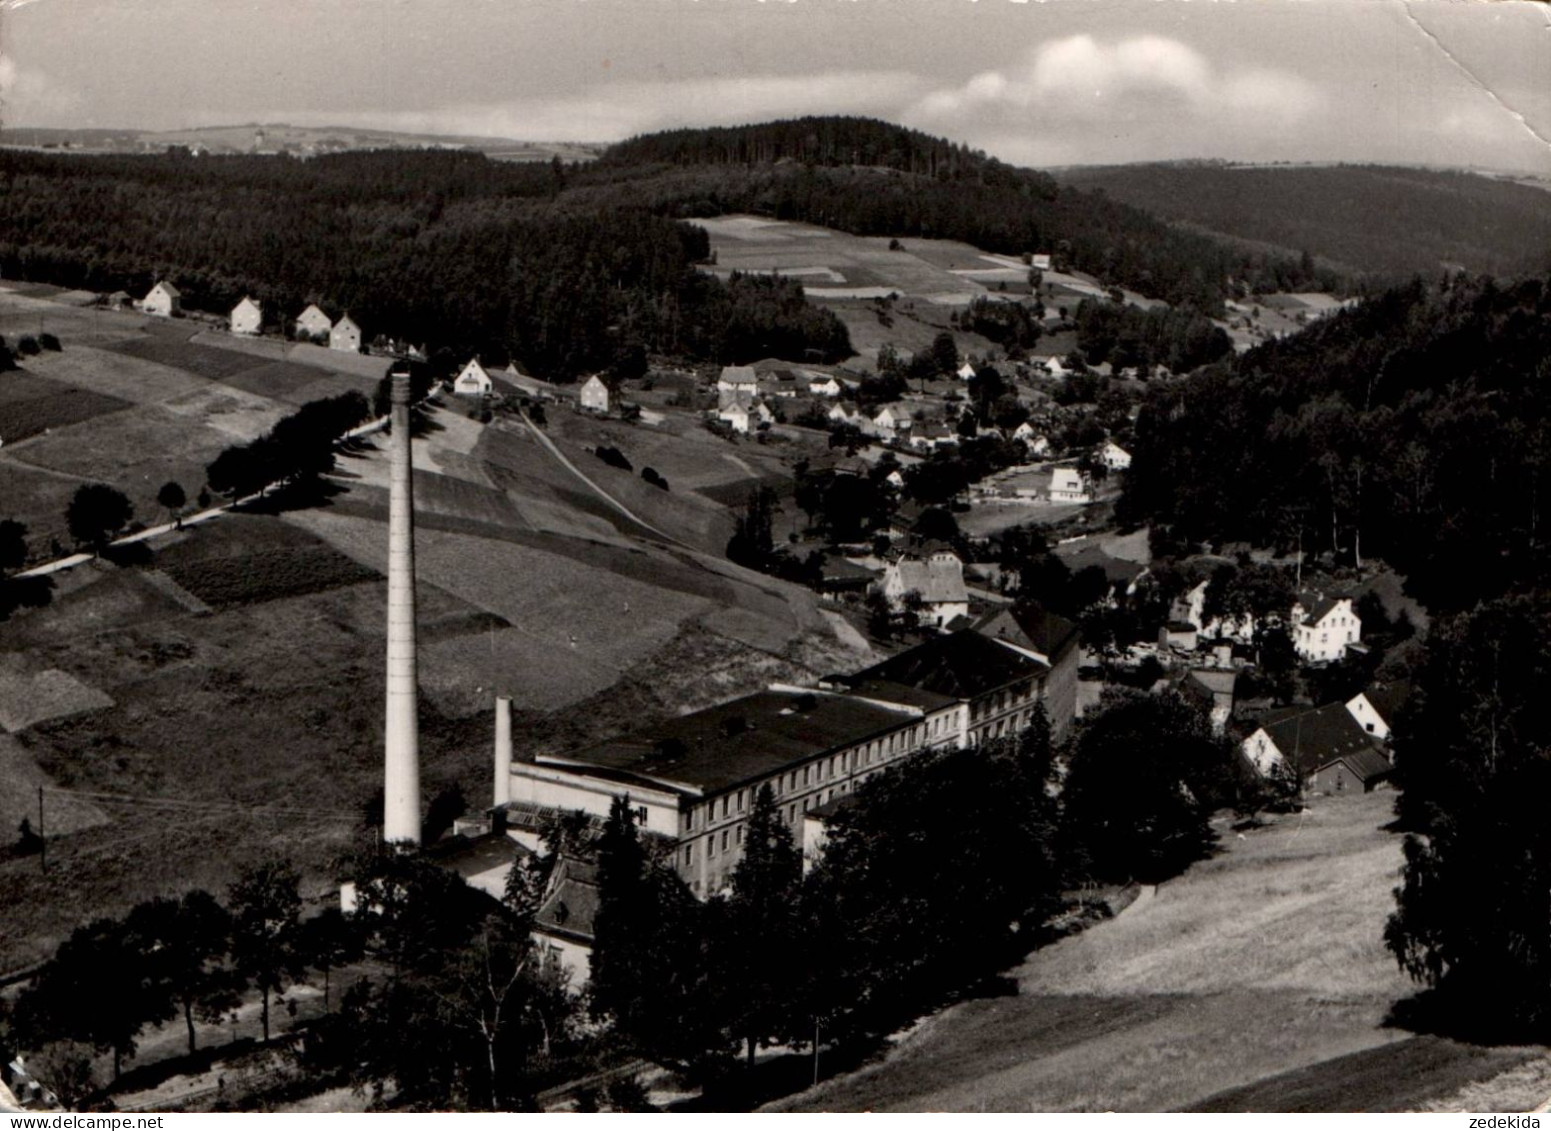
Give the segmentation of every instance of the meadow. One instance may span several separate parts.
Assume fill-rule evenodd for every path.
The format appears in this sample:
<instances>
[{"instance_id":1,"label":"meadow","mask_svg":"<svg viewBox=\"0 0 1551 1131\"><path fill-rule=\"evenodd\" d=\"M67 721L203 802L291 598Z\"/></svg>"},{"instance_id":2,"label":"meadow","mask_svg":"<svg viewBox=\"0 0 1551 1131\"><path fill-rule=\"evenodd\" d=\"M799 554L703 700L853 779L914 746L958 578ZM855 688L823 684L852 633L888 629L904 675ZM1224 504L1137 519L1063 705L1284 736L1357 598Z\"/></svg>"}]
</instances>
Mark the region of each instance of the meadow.
<instances>
[{"instance_id":1,"label":"meadow","mask_svg":"<svg viewBox=\"0 0 1551 1131\"><path fill-rule=\"evenodd\" d=\"M965 1111L1410 1110L1544 1056L1544 1049L1480 1049L1386 1027L1390 1006L1414 990L1382 945L1382 932L1400 862L1400 836L1388 831L1394 795L1380 793L1313 800L1305 813L1272 818L1267 826L1238 835L1221 824L1222 852L1143 896L1117 917L1034 953L1009 975L1018 984L1016 996L984 998L945 1009L902 1037L882 1060L778 1106L791 1110Z\"/></svg>"}]
</instances>

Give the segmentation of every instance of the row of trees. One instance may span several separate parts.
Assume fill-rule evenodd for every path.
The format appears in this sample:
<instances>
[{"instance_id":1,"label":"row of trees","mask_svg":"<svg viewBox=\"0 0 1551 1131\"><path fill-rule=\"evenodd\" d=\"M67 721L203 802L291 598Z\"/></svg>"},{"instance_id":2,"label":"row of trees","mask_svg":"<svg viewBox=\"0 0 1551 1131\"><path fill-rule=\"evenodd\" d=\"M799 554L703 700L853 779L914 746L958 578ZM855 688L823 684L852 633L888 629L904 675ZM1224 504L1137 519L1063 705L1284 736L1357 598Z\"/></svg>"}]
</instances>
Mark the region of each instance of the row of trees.
<instances>
[{"instance_id":1,"label":"row of trees","mask_svg":"<svg viewBox=\"0 0 1551 1131\"><path fill-rule=\"evenodd\" d=\"M1110 363L1115 370L1134 366L1146 372L1161 365L1177 374L1223 359L1232 352L1232 342L1227 332L1196 311L1163 307L1143 309L1110 300L1084 299L1077 307L1075 322L1079 348L1088 364Z\"/></svg>"},{"instance_id":2,"label":"row of trees","mask_svg":"<svg viewBox=\"0 0 1551 1131\"><path fill-rule=\"evenodd\" d=\"M391 1084L401 1106L503 1110L531 1107L539 1059L564 1053L578 1040L575 1003L555 962L535 951L530 936L532 907L520 912L468 887L456 873L414 856L391 854L359 860L352 868L361 912L347 915L334 906L304 917L297 872L281 859L244 869L221 900L203 890L142 902L121 919L99 918L75 930L20 998L8 1023L15 1044L42 1052L52 1086L65 1086L79 1103L94 1086L91 1052L112 1053L116 1080L126 1058L133 1057L147 1027L182 1021L190 1056L196 1049L200 1024L220 1024L256 990L264 1041L271 1038L272 1010L292 988L309 979L322 983L324 1014L302 1025L303 1039L295 1048L300 1067L316 1080L336 1080L381 1093ZM348 968L358 972L341 995L332 991L333 974Z\"/></svg>"},{"instance_id":3,"label":"row of trees","mask_svg":"<svg viewBox=\"0 0 1551 1131\"><path fill-rule=\"evenodd\" d=\"M335 445L342 436L371 416L371 406L363 394L353 391L307 403L275 424L269 431L254 441L225 449L205 469L210 489L231 498L242 498L275 483L299 487L313 486L335 466Z\"/></svg>"},{"instance_id":4,"label":"row of trees","mask_svg":"<svg viewBox=\"0 0 1551 1131\"><path fill-rule=\"evenodd\" d=\"M1211 849L1210 811L1244 798L1233 754L1197 708L1177 696L1111 693L1064 752L1055 750L1042 710L1024 733L973 749L925 752L865 782L828 824L827 846L816 867L804 877L799 852L768 788L757 794L730 892L698 904L671 869L640 840L626 804L617 803L598 844L599 894L591 1006L648 1056L713 1075L761 1046L868 1042L938 1002L971 989L1041 940L1063 892L1075 886L1164 880ZM1064 786L1057 795L1057 758L1070 763Z\"/></svg>"}]
</instances>

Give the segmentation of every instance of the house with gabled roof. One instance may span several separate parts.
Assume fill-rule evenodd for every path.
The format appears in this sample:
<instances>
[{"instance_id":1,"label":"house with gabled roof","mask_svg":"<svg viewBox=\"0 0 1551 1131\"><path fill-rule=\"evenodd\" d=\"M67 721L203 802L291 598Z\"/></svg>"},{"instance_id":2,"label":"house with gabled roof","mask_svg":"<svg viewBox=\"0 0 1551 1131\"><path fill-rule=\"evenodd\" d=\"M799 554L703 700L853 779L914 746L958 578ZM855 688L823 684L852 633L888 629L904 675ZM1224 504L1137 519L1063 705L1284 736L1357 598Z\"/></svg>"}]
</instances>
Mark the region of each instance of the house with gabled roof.
<instances>
[{"instance_id":1,"label":"house with gabled roof","mask_svg":"<svg viewBox=\"0 0 1551 1131\"><path fill-rule=\"evenodd\" d=\"M1059 738L1065 735L1075 720L1080 646L1080 632L1077 624L1027 600L991 613L974 626L979 634L1015 645L1050 666L1041 691L1054 735Z\"/></svg>"},{"instance_id":2,"label":"house with gabled roof","mask_svg":"<svg viewBox=\"0 0 1551 1131\"><path fill-rule=\"evenodd\" d=\"M1058 467L1053 469L1049 492L1050 502L1057 504L1087 504L1093 501L1090 480L1076 467Z\"/></svg>"},{"instance_id":3,"label":"house with gabled roof","mask_svg":"<svg viewBox=\"0 0 1551 1131\"><path fill-rule=\"evenodd\" d=\"M141 304L141 310L146 314L161 317L173 317L181 314L181 292L169 282L159 281L150 290Z\"/></svg>"},{"instance_id":4,"label":"house with gabled roof","mask_svg":"<svg viewBox=\"0 0 1551 1131\"><path fill-rule=\"evenodd\" d=\"M1324 663L1340 659L1348 645L1358 643L1361 637L1361 621L1355 612L1350 598L1311 593L1301 593L1295 602L1291 614L1294 649L1305 663Z\"/></svg>"},{"instance_id":5,"label":"house with gabled roof","mask_svg":"<svg viewBox=\"0 0 1551 1131\"><path fill-rule=\"evenodd\" d=\"M1264 777L1280 770L1293 772L1306 787L1316 792L1359 792L1369 790L1392 773L1391 763L1342 702L1317 707L1305 706L1287 708L1269 713L1242 743L1243 754Z\"/></svg>"},{"instance_id":6,"label":"house with gabled roof","mask_svg":"<svg viewBox=\"0 0 1551 1131\"><path fill-rule=\"evenodd\" d=\"M723 367L718 378L717 387L719 393L746 393L751 397L757 392L758 382L756 371L752 366L729 366Z\"/></svg>"},{"instance_id":7,"label":"house with gabled roof","mask_svg":"<svg viewBox=\"0 0 1551 1131\"><path fill-rule=\"evenodd\" d=\"M295 319L295 328L297 335L313 339L329 336L334 323L317 304L309 304Z\"/></svg>"},{"instance_id":8,"label":"house with gabled roof","mask_svg":"<svg viewBox=\"0 0 1551 1131\"><path fill-rule=\"evenodd\" d=\"M1381 741L1388 741L1399 717L1409 699L1411 688L1408 682L1399 681L1391 683L1375 684L1365 689L1346 702L1346 708L1366 733Z\"/></svg>"},{"instance_id":9,"label":"house with gabled roof","mask_svg":"<svg viewBox=\"0 0 1551 1131\"><path fill-rule=\"evenodd\" d=\"M245 296L231 311L229 317L230 333L250 336L259 334L262 327L263 316L262 305L250 296Z\"/></svg>"},{"instance_id":10,"label":"house with gabled roof","mask_svg":"<svg viewBox=\"0 0 1551 1131\"><path fill-rule=\"evenodd\" d=\"M584 409L599 413L609 412L610 394L608 387L598 375L594 374L587 379L579 389L578 398L580 406Z\"/></svg>"},{"instance_id":11,"label":"house with gabled roof","mask_svg":"<svg viewBox=\"0 0 1551 1131\"><path fill-rule=\"evenodd\" d=\"M896 612L906 609L906 594L913 592L919 595L922 605L920 616L922 623L944 628L957 618L968 614L968 593L964 582L962 561L950 550L939 550L923 557L905 555L885 568L880 589Z\"/></svg>"},{"instance_id":12,"label":"house with gabled roof","mask_svg":"<svg viewBox=\"0 0 1551 1131\"><path fill-rule=\"evenodd\" d=\"M361 350L363 334L361 327L346 313L329 329L329 349L338 351L359 353Z\"/></svg>"},{"instance_id":13,"label":"house with gabled roof","mask_svg":"<svg viewBox=\"0 0 1551 1131\"><path fill-rule=\"evenodd\" d=\"M466 396L482 396L493 392L493 382L489 373L477 358L472 358L460 371L453 381L453 390L455 394Z\"/></svg>"}]
</instances>

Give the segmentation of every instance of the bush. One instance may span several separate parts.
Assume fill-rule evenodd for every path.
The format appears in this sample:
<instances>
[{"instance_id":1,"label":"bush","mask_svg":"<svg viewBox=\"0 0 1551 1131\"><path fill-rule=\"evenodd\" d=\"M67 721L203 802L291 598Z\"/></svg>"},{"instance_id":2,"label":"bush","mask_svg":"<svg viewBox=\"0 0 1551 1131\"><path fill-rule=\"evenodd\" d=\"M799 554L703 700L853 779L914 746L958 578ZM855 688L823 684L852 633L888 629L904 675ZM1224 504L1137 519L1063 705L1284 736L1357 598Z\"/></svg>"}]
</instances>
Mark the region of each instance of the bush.
<instances>
[{"instance_id":1,"label":"bush","mask_svg":"<svg viewBox=\"0 0 1551 1131\"><path fill-rule=\"evenodd\" d=\"M601 445L595 449L594 453L600 460L609 465L627 471L633 471L633 466L626 456L618 449L614 447Z\"/></svg>"},{"instance_id":2,"label":"bush","mask_svg":"<svg viewBox=\"0 0 1551 1131\"><path fill-rule=\"evenodd\" d=\"M38 336L38 342L42 349L57 352L62 352L62 347L60 341L55 335L48 333L43 333Z\"/></svg>"},{"instance_id":3,"label":"bush","mask_svg":"<svg viewBox=\"0 0 1551 1131\"><path fill-rule=\"evenodd\" d=\"M37 355L40 351L40 347L36 338L30 335L24 335L18 340L17 347L18 353L24 356L32 356Z\"/></svg>"},{"instance_id":4,"label":"bush","mask_svg":"<svg viewBox=\"0 0 1551 1131\"><path fill-rule=\"evenodd\" d=\"M644 481L663 490L669 490L669 485L666 479L662 476L654 469L650 467L643 467L641 475Z\"/></svg>"}]
</instances>

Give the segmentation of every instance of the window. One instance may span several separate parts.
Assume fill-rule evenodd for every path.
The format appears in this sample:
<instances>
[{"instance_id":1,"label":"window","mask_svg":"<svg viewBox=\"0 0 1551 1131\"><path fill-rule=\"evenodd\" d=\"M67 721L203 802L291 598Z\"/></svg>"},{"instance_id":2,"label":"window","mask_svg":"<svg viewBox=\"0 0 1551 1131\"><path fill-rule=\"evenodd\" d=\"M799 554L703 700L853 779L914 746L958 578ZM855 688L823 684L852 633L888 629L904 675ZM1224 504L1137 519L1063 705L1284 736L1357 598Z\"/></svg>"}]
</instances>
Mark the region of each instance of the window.
<instances>
[{"instance_id":1,"label":"window","mask_svg":"<svg viewBox=\"0 0 1551 1131\"><path fill-rule=\"evenodd\" d=\"M736 828L736 835L735 839L738 844L742 844L744 837L744 826L740 823Z\"/></svg>"},{"instance_id":2,"label":"window","mask_svg":"<svg viewBox=\"0 0 1551 1131\"><path fill-rule=\"evenodd\" d=\"M691 843L684 846L684 864L686 868L693 866L694 860L694 845Z\"/></svg>"},{"instance_id":3,"label":"window","mask_svg":"<svg viewBox=\"0 0 1551 1131\"><path fill-rule=\"evenodd\" d=\"M707 855L708 859L716 857L717 848L714 834L706 838L707 850Z\"/></svg>"},{"instance_id":4,"label":"window","mask_svg":"<svg viewBox=\"0 0 1551 1131\"><path fill-rule=\"evenodd\" d=\"M741 814L745 809L745 790L740 789L737 794L737 809Z\"/></svg>"},{"instance_id":5,"label":"window","mask_svg":"<svg viewBox=\"0 0 1551 1131\"><path fill-rule=\"evenodd\" d=\"M683 813L683 830L687 832L691 830L693 826L693 811Z\"/></svg>"},{"instance_id":6,"label":"window","mask_svg":"<svg viewBox=\"0 0 1551 1131\"><path fill-rule=\"evenodd\" d=\"M729 814L729 809L730 797L724 796L721 802L721 816L725 819Z\"/></svg>"},{"instance_id":7,"label":"window","mask_svg":"<svg viewBox=\"0 0 1551 1131\"><path fill-rule=\"evenodd\" d=\"M788 806L788 823L795 823L796 817L796 806L794 804Z\"/></svg>"},{"instance_id":8,"label":"window","mask_svg":"<svg viewBox=\"0 0 1551 1131\"><path fill-rule=\"evenodd\" d=\"M725 853L728 848L728 831L724 829L721 833L721 850Z\"/></svg>"},{"instance_id":9,"label":"window","mask_svg":"<svg viewBox=\"0 0 1551 1131\"><path fill-rule=\"evenodd\" d=\"M644 806L640 806L635 809L635 815L636 823L642 826L647 825L648 815L648 809Z\"/></svg>"},{"instance_id":10,"label":"window","mask_svg":"<svg viewBox=\"0 0 1551 1131\"><path fill-rule=\"evenodd\" d=\"M804 766L802 773L802 783L806 788L810 783L810 767Z\"/></svg>"}]
</instances>

